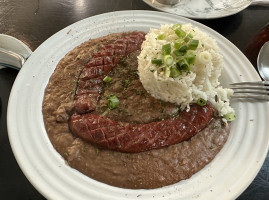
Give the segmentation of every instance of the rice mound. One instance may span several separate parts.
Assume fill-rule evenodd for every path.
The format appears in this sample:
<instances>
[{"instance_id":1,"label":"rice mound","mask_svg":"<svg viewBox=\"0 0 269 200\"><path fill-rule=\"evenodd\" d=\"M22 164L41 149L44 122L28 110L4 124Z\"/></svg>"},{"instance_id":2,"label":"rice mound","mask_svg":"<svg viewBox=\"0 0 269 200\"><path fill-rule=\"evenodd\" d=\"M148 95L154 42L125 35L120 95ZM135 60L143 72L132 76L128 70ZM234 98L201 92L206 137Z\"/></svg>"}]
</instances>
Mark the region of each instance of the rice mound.
<instances>
[{"instance_id":1,"label":"rice mound","mask_svg":"<svg viewBox=\"0 0 269 200\"><path fill-rule=\"evenodd\" d=\"M162 25L160 29L150 29L149 33L146 35L146 39L143 43L141 52L138 58L138 70L140 79L145 89L154 97L166 101L180 105L181 109L189 108L190 104L195 102L200 98L210 101L215 109L218 110L221 116L234 112L233 108L230 105L230 98L233 93L233 90L221 87L218 79L224 66L223 56L221 54L218 46L215 40L202 31L198 27L193 27L189 24L184 24L181 29L188 33L193 33L193 38L199 40L199 44L195 52L196 56L194 64L190 66L190 72L181 74L180 76L176 78L167 77L157 69L161 66L152 65L151 60L156 58L156 55L161 54L163 44L172 43L172 52L174 42L178 37L172 28L172 25ZM206 52L210 54L210 62L204 63L202 59L198 59L202 52ZM157 36L164 33L166 36L164 40L156 40Z\"/></svg>"}]
</instances>

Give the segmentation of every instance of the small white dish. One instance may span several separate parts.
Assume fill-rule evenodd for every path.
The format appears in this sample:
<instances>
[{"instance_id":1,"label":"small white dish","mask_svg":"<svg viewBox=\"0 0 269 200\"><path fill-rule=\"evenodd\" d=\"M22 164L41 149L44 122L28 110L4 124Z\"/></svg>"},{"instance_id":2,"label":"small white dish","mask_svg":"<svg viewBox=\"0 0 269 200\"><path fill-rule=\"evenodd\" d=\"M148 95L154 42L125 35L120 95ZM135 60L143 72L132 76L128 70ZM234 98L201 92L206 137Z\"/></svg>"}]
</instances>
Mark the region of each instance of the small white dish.
<instances>
[{"instance_id":1,"label":"small white dish","mask_svg":"<svg viewBox=\"0 0 269 200\"><path fill-rule=\"evenodd\" d=\"M229 16L237 13L241 11L247 7L252 3L252 0L179 0L179 3L172 5L163 4L159 2L156 0L142 0L146 3L152 7L161 11L163 11L174 14L194 19L208 19L219 18Z\"/></svg>"}]
</instances>

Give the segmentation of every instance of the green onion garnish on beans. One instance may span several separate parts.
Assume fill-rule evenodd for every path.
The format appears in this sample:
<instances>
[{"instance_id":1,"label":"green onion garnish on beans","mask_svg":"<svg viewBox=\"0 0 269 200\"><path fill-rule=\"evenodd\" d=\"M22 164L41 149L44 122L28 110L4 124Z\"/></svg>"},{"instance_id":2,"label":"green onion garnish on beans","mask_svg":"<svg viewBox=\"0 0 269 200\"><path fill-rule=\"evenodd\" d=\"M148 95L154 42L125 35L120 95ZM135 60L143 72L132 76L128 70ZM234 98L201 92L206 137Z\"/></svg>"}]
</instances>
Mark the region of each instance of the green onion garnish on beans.
<instances>
[{"instance_id":1,"label":"green onion garnish on beans","mask_svg":"<svg viewBox=\"0 0 269 200\"><path fill-rule=\"evenodd\" d=\"M191 50L196 50L198 46L199 42L199 40L192 40L189 42L188 49Z\"/></svg>"},{"instance_id":2,"label":"green onion garnish on beans","mask_svg":"<svg viewBox=\"0 0 269 200\"><path fill-rule=\"evenodd\" d=\"M153 64L160 65L164 64L163 63L162 59L152 59L151 62Z\"/></svg>"},{"instance_id":3,"label":"green onion garnish on beans","mask_svg":"<svg viewBox=\"0 0 269 200\"><path fill-rule=\"evenodd\" d=\"M169 55L171 52L171 44L169 43L162 46L162 54L165 55Z\"/></svg>"},{"instance_id":4,"label":"green onion garnish on beans","mask_svg":"<svg viewBox=\"0 0 269 200\"><path fill-rule=\"evenodd\" d=\"M164 33L162 34L161 34L157 36L157 40L164 40L166 36Z\"/></svg>"},{"instance_id":5,"label":"green onion garnish on beans","mask_svg":"<svg viewBox=\"0 0 269 200\"><path fill-rule=\"evenodd\" d=\"M207 102L205 99L201 98L199 98L196 103L200 106L205 106Z\"/></svg>"},{"instance_id":6,"label":"green onion garnish on beans","mask_svg":"<svg viewBox=\"0 0 269 200\"><path fill-rule=\"evenodd\" d=\"M118 96L112 95L114 96L110 96L108 99L108 107L111 109L117 108L119 105L119 101L117 97Z\"/></svg>"},{"instance_id":7,"label":"green onion garnish on beans","mask_svg":"<svg viewBox=\"0 0 269 200\"><path fill-rule=\"evenodd\" d=\"M107 83L111 82L112 78L108 76L107 76L102 80Z\"/></svg>"},{"instance_id":8,"label":"green onion garnish on beans","mask_svg":"<svg viewBox=\"0 0 269 200\"><path fill-rule=\"evenodd\" d=\"M170 75L172 78L176 78L180 75L180 71L176 68L171 68L171 70L169 71L171 71Z\"/></svg>"},{"instance_id":9,"label":"green onion garnish on beans","mask_svg":"<svg viewBox=\"0 0 269 200\"><path fill-rule=\"evenodd\" d=\"M186 32L181 29L182 28L178 28L175 30L175 34L180 38L184 38L186 36Z\"/></svg>"},{"instance_id":10,"label":"green onion garnish on beans","mask_svg":"<svg viewBox=\"0 0 269 200\"><path fill-rule=\"evenodd\" d=\"M235 114L233 113L229 113L225 115L224 114L224 118L228 121L232 121L235 120Z\"/></svg>"},{"instance_id":11,"label":"green onion garnish on beans","mask_svg":"<svg viewBox=\"0 0 269 200\"><path fill-rule=\"evenodd\" d=\"M170 55L165 55L164 58L164 64L167 66L171 66L173 63L173 57Z\"/></svg>"}]
</instances>

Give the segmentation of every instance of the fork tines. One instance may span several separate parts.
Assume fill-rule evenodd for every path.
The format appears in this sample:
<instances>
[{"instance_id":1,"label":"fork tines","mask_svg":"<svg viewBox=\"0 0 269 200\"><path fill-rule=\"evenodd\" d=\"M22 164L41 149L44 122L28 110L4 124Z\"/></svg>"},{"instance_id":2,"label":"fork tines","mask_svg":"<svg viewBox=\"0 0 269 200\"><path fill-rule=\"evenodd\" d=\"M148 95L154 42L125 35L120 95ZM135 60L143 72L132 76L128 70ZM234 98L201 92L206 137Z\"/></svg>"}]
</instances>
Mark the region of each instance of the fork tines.
<instances>
[{"instance_id":1,"label":"fork tines","mask_svg":"<svg viewBox=\"0 0 269 200\"><path fill-rule=\"evenodd\" d=\"M233 93L232 98L249 98L253 99L264 100L269 101L269 81L259 81L255 82L242 82L229 84L233 87L229 87L234 90L234 95Z\"/></svg>"}]
</instances>

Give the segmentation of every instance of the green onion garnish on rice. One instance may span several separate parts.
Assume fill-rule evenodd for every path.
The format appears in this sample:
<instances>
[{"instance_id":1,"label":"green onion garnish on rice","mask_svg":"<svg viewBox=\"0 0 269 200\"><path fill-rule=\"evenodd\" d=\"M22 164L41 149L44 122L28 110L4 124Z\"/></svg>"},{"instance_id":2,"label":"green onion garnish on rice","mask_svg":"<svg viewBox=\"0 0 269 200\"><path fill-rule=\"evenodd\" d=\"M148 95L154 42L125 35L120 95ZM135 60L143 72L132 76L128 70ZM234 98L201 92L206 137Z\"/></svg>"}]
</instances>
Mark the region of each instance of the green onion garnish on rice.
<instances>
[{"instance_id":1,"label":"green onion garnish on rice","mask_svg":"<svg viewBox=\"0 0 269 200\"><path fill-rule=\"evenodd\" d=\"M162 54L165 55L169 55L171 52L171 44L169 43L162 46Z\"/></svg>"},{"instance_id":2,"label":"green onion garnish on rice","mask_svg":"<svg viewBox=\"0 0 269 200\"><path fill-rule=\"evenodd\" d=\"M202 63L206 64L210 62L212 58L211 54L207 51L204 51L199 54L199 59Z\"/></svg>"},{"instance_id":3,"label":"green onion garnish on rice","mask_svg":"<svg viewBox=\"0 0 269 200\"><path fill-rule=\"evenodd\" d=\"M167 66L171 66L173 63L173 57L170 55L165 55L164 58L164 64Z\"/></svg>"},{"instance_id":4,"label":"green onion garnish on rice","mask_svg":"<svg viewBox=\"0 0 269 200\"><path fill-rule=\"evenodd\" d=\"M169 77L171 72L170 67L167 66L165 69L165 76L168 77Z\"/></svg>"},{"instance_id":5,"label":"green onion garnish on rice","mask_svg":"<svg viewBox=\"0 0 269 200\"><path fill-rule=\"evenodd\" d=\"M174 24L172 27L173 30L175 30L182 27L182 25L180 24Z\"/></svg>"},{"instance_id":6,"label":"green onion garnish on rice","mask_svg":"<svg viewBox=\"0 0 269 200\"><path fill-rule=\"evenodd\" d=\"M171 68L171 70L169 71L171 71L170 75L172 78L176 78L179 77L180 73L180 71L176 68Z\"/></svg>"},{"instance_id":7,"label":"green onion garnish on rice","mask_svg":"<svg viewBox=\"0 0 269 200\"><path fill-rule=\"evenodd\" d=\"M159 40L164 40L166 36L164 33L157 36L158 41Z\"/></svg>"},{"instance_id":8,"label":"green onion garnish on rice","mask_svg":"<svg viewBox=\"0 0 269 200\"><path fill-rule=\"evenodd\" d=\"M184 45L185 41L182 39L178 39L176 40L175 40L174 44L174 48L177 49L178 49Z\"/></svg>"},{"instance_id":9,"label":"green onion garnish on rice","mask_svg":"<svg viewBox=\"0 0 269 200\"><path fill-rule=\"evenodd\" d=\"M205 99L201 98L200 98L195 102L200 106L205 106L207 102Z\"/></svg>"},{"instance_id":10,"label":"green onion garnish on rice","mask_svg":"<svg viewBox=\"0 0 269 200\"><path fill-rule=\"evenodd\" d=\"M193 37L193 36L190 32L184 39L185 42L189 42Z\"/></svg>"},{"instance_id":11,"label":"green onion garnish on rice","mask_svg":"<svg viewBox=\"0 0 269 200\"><path fill-rule=\"evenodd\" d=\"M234 118L236 118L234 113L229 113L223 116L227 121L232 121L236 119Z\"/></svg>"},{"instance_id":12,"label":"green onion garnish on rice","mask_svg":"<svg viewBox=\"0 0 269 200\"><path fill-rule=\"evenodd\" d=\"M183 59L179 60L176 64L177 68L181 71L190 71L190 67L189 64L186 59Z\"/></svg>"},{"instance_id":13,"label":"green onion garnish on rice","mask_svg":"<svg viewBox=\"0 0 269 200\"><path fill-rule=\"evenodd\" d=\"M178 49L180 52L185 53L187 52L187 47L188 46L184 45Z\"/></svg>"},{"instance_id":14,"label":"green onion garnish on rice","mask_svg":"<svg viewBox=\"0 0 269 200\"><path fill-rule=\"evenodd\" d=\"M183 56L184 56L185 52L179 51L179 49L176 50L175 51L174 49L173 54L178 57Z\"/></svg>"},{"instance_id":15,"label":"green onion garnish on rice","mask_svg":"<svg viewBox=\"0 0 269 200\"><path fill-rule=\"evenodd\" d=\"M199 40L191 40L189 44L188 45L188 49L191 50L196 50L198 46L199 42Z\"/></svg>"},{"instance_id":16,"label":"green onion garnish on rice","mask_svg":"<svg viewBox=\"0 0 269 200\"><path fill-rule=\"evenodd\" d=\"M175 34L180 38L184 38L186 36L186 32L181 29L182 28L178 28L175 30Z\"/></svg>"},{"instance_id":17,"label":"green onion garnish on rice","mask_svg":"<svg viewBox=\"0 0 269 200\"><path fill-rule=\"evenodd\" d=\"M151 62L153 64L160 65L164 64L163 63L162 59L152 59Z\"/></svg>"},{"instance_id":18,"label":"green onion garnish on rice","mask_svg":"<svg viewBox=\"0 0 269 200\"><path fill-rule=\"evenodd\" d=\"M194 63L196 56L195 51L197 48L199 44L199 40L197 40L193 39L194 35L193 36L193 32L188 33L183 30L182 29L182 25L178 24L171 26L178 38L174 40L174 42L169 43L162 45L162 51L161 53L162 57L157 59L152 59L151 62L153 64L161 66L161 65L165 65L164 72L165 76L175 78L180 76L182 71L190 72L190 65L194 64ZM168 34L162 33L157 36L157 40L165 40Z\"/></svg>"},{"instance_id":19,"label":"green onion garnish on rice","mask_svg":"<svg viewBox=\"0 0 269 200\"><path fill-rule=\"evenodd\" d=\"M189 50L188 52L187 50L187 52L184 58L185 58L189 65L194 64L195 58L196 55L195 55L194 51Z\"/></svg>"}]
</instances>

